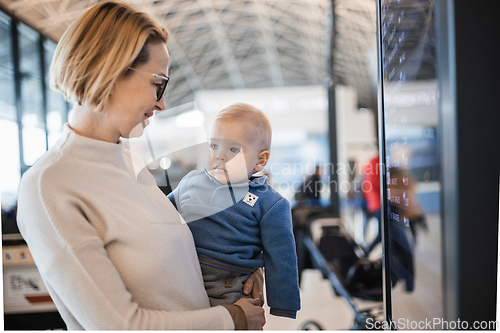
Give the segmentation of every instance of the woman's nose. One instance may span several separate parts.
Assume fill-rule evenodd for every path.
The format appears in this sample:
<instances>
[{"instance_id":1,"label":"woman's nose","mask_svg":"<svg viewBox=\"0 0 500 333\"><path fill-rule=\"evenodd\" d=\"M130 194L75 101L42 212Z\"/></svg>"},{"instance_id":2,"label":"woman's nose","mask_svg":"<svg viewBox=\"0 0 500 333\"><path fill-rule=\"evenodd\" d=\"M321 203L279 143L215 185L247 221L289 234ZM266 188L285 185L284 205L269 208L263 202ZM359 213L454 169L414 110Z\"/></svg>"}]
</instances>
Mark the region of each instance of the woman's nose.
<instances>
[{"instance_id":1,"label":"woman's nose","mask_svg":"<svg viewBox=\"0 0 500 333\"><path fill-rule=\"evenodd\" d=\"M165 100L164 94L161 99L159 100L161 101L157 101L155 107L156 105L156 107L158 111L162 111L165 110L166 107Z\"/></svg>"}]
</instances>

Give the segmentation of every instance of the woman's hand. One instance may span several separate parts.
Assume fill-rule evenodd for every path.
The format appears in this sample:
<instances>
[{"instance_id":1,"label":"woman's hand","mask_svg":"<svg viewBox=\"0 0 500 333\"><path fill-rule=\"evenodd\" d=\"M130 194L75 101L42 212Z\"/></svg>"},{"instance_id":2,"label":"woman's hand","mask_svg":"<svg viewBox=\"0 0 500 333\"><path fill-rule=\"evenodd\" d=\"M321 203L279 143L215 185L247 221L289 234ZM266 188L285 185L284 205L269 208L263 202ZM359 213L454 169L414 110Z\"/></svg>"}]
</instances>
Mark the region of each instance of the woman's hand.
<instances>
[{"instance_id":1,"label":"woman's hand","mask_svg":"<svg viewBox=\"0 0 500 333\"><path fill-rule=\"evenodd\" d=\"M254 272L250 274L248 278L243 287L243 294L248 295L251 293L253 299L257 299L259 301L259 305L262 306L264 305L263 288L263 272L262 268L257 268Z\"/></svg>"},{"instance_id":2,"label":"woman's hand","mask_svg":"<svg viewBox=\"0 0 500 333\"><path fill-rule=\"evenodd\" d=\"M242 309L245 315L247 324L247 330L263 330L263 326L264 326L266 322L265 317L265 313L264 309L260 305L260 300L251 298L242 298L233 304Z\"/></svg>"}]
</instances>

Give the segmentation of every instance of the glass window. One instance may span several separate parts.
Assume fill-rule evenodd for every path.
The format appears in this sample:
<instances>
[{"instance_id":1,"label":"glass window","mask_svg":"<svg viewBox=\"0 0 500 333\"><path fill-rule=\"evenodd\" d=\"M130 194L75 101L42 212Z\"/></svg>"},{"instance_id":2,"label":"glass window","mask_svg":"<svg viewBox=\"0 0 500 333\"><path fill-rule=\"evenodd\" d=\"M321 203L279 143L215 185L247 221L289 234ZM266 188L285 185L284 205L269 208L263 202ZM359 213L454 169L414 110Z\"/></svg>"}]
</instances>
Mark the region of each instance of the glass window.
<instances>
[{"instance_id":1,"label":"glass window","mask_svg":"<svg viewBox=\"0 0 500 333\"><path fill-rule=\"evenodd\" d=\"M11 211L15 207L17 196L17 190L20 179L20 164L18 138L18 128L15 104L15 88L12 56L11 21L8 16L0 11L0 177L1 203L2 213Z\"/></svg>"},{"instance_id":2,"label":"glass window","mask_svg":"<svg viewBox=\"0 0 500 333\"><path fill-rule=\"evenodd\" d=\"M52 41L48 39L45 39L43 43L44 53L44 66L46 83L46 87L49 88L49 72L50 66L57 44Z\"/></svg>"},{"instance_id":3,"label":"glass window","mask_svg":"<svg viewBox=\"0 0 500 333\"><path fill-rule=\"evenodd\" d=\"M67 108L66 103L63 98L61 94L60 94L50 90L46 91L48 104L47 113L47 120L48 142L50 148L59 138L62 132L62 128L64 124L68 121L66 112Z\"/></svg>"},{"instance_id":4,"label":"glass window","mask_svg":"<svg viewBox=\"0 0 500 333\"><path fill-rule=\"evenodd\" d=\"M45 126L45 120L43 102L43 93L41 77L41 71L42 71L39 42L40 36L36 31L21 23L18 28L19 33L21 89L21 97L22 113L24 162L27 166L31 165L47 150Z\"/></svg>"},{"instance_id":5,"label":"glass window","mask_svg":"<svg viewBox=\"0 0 500 333\"><path fill-rule=\"evenodd\" d=\"M0 119L0 138L1 142L0 149L0 177L1 199L1 205L2 211L10 211L15 206L17 198L17 191L20 180L20 168L18 132L18 125L16 122Z\"/></svg>"},{"instance_id":6,"label":"glass window","mask_svg":"<svg viewBox=\"0 0 500 333\"><path fill-rule=\"evenodd\" d=\"M406 318L406 322L419 322L434 318L440 318L444 314L442 268L442 228L440 200L441 196L440 161L438 145L439 132L439 100L435 53L436 33L434 26L435 2L403 0L398 1L382 0L380 13L381 35L381 52L383 81L381 86L383 99L383 127L385 151L386 191L383 199L386 210L387 264L386 273L391 287L386 294L390 302L388 311L397 323L402 324L398 319Z\"/></svg>"},{"instance_id":7,"label":"glass window","mask_svg":"<svg viewBox=\"0 0 500 333\"><path fill-rule=\"evenodd\" d=\"M15 96L14 74L13 67L14 69L12 58L12 41L10 24L11 26L10 18L5 14L0 12L0 119L3 119L12 121L16 121Z\"/></svg>"},{"instance_id":8,"label":"glass window","mask_svg":"<svg viewBox=\"0 0 500 333\"><path fill-rule=\"evenodd\" d=\"M49 69L56 46L56 44L50 40L44 40L45 80L47 103L47 118L48 144L50 148L59 138L62 132L63 124L67 122L67 105L62 95L50 89L50 84Z\"/></svg>"},{"instance_id":9,"label":"glass window","mask_svg":"<svg viewBox=\"0 0 500 333\"><path fill-rule=\"evenodd\" d=\"M45 130L39 128L28 126L23 126L22 134L23 134L23 155L24 162L27 166L31 166L45 153L46 149L46 134Z\"/></svg>"},{"instance_id":10,"label":"glass window","mask_svg":"<svg viewBox=\"0 0 500 333\"><path fill-rule=\"evenodd\" d=\"M41 78L41 68L39 42L40 37L38 32L37 32L21 22L18 26L19 40L19 44L21 56L20 61L20 69L23 74L30 78Z\"/></svg>"}]
</instances>

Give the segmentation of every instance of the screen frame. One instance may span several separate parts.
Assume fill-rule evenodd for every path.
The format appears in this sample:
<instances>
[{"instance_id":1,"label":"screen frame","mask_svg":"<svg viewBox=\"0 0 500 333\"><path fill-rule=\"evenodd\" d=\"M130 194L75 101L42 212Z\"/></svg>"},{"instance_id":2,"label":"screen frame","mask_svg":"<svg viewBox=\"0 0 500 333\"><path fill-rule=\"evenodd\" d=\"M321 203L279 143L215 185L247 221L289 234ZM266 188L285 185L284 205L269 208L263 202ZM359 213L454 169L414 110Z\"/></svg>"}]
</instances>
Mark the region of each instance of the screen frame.
<instances>
[{"instance_id":1,"label":"screen frame","mask_svg":"<svg viewBox=\"0 0 500 333\"><path fill-rule=\"evenodd\" d=\"M456 296L459 292L458 281L458 230L455 222L458 215L456 208L457 197L456 178L456 172L444 172L444 170L456 170L456 147L453 141L454 135L439 135L439 133L452 133L456 128L456 117L452 111L443 116L443 106L449 110L455 110L455 89L449 89L438 98L438 121L437 146L440 151L441 178L446 174L449 179L446 183L441 179L440 199L443 204L440 212L442 237L441 241L442 247L441 252L443 267L442 265L443 314L445 318L457 318L458 309ZM393 318L392 303L391 270L390 266L387 206L387 185L385 120L384 79L384 70L382 46L382 0L377 0L376 5L377 61L378 126L380 166L381 218L383 278L383 289L384 317L391 330L397 329L397 318ZM448 43L453 43L454 37L453 31L454 23L452 17L449 21L451 5L447 3L453 0L435 1L436 50L436 59L438 88L440 92L444 87L452 87L455 62L454 54L455 46ZM452 104L443 105L443 99ZM444 198L448 200L449 204L445 205ZM446 272L454 272L447 275ZM448 155L442 153L447 151Z\"/></svg>"},{"instance_id":2,"label":"screen frame","mask_svg":"<svg viewBox=\"0 0 500 333\"><path fill-rule=\"evenodd\" d=\"M437 80L439 92L438 109L439 122L437 137L441 174L441 237L443 308L443 320L469 322L471 326L474 321L494 321L498 318L497 312L499 233L499 178L500 155L490 153L498 151L498 122L491 120L498 118L498 94L491 88L497 86L500 75L496 52L483 52L483 46L500 37L497 22L497 13L486 6L471 6L466 2L450 0L435 1L436 57ZM389 324L393 324L387 234L387 189L385 163L385 122L382 47L382 0L377 0L377 29L379 136L381 194L384 295L384 315ZM480 175L484 179L494 180L487 182L478 182L470 175ZM481 218L477 217L477 211L481 211Z\"/></svg>"},{"instance_id":3,"label":"screen frame","mask_svg":"<svg viewBox=\"0 0 500 333\"><path fill-rule=\"evenodd\" d=\"M458 192L457 147L456 142L457 134L456 100L456 79L455 36L454 29L455 25L452 1L445 0L435 2L436 46L436 53L438 88L440 93L439 102L439 129L438 144L440 149L441 179L441 211L442 231L443 295L444 317L448 320L459 318L459 299L460 295L459 278L459 235Z\"/></svg>"},{"instance_id":4,"label":"screen frame","mask_svg":"<svg viewBox=\"0 0 500 333\"><path fill-rule=\"evenodd\" d=\"M378 101L378 114L379 156L380 178L381 204L381 219L382 263L383 267L382 271L383 283L384 316L387 323L391 323L391 328L393 323L392 312L390 270L390 266L388 252L388 238L387 236L388 224L386 205L387 184L386 177L386 169L385 164L386 160L385 143L385 120L384 97L383 74L382 43L382 38L381 34L382 30L381 12L382 0L377 0L376 16L377 44L377 74L378 83L377 87Z\"/></svg>"}]
</instances>

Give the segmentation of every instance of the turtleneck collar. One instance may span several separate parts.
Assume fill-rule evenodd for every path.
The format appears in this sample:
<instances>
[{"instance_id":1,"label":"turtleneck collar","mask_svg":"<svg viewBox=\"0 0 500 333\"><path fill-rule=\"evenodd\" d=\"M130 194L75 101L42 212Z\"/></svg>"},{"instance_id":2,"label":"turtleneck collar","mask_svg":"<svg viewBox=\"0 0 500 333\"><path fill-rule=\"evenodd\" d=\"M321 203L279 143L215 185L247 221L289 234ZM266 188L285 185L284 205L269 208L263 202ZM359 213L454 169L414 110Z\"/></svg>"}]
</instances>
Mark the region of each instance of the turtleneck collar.
<instances>
[{"instance_id":1,"label":"turtleneck collar","mask_svg":"<svg viewBox=\"0 0 500 333\"><path fill-rule=\"evenodd\" d=\"M97 161L123 164L123 157L125 150L121 140L117 143L112 143L83 136L78 134L66 123L63 127L63 131L61 137L55 145L60 145L60 148L63 153L75 158L83 158L90 161ZM64 148L71 147L71 149L66 149Z\"/></svg>"}]
</instances>

